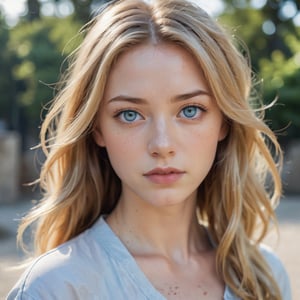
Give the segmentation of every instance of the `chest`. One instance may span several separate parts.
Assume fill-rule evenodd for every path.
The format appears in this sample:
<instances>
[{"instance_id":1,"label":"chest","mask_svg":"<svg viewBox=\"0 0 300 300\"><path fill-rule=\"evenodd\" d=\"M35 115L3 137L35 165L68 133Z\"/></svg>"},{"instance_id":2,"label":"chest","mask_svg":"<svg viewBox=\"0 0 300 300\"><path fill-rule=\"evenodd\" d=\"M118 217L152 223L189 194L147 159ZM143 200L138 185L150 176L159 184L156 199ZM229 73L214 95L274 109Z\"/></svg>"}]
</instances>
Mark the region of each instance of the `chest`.
<instances>
[{"instance_id":1,"label":"chest","mask_svg":"<svg viewBox=\"0 0 300 300\"><path fill-rule=\"evenodd\" d=\"M213 257L208 256L204 258L193 259L186 264L173 264L162 258L148 258L140 257L136 258L137 263L150 282L154 287L157 290L167 299L172 299L176 300L181 299L188 299L192 300L195 299L216 300L223 299L225 286L222 280L220 279L215 270L215 266Z\"/></svg>"},{"instance_id":2,"label":"chest","mask_svg":"<svg viewBox=\"0 0 300 300\"><path fill-rule=\"evenodd\" d=\"M154 287L167 299L172 299L176 300L181 299L199 300L203 299L208 300L219 300L223 299L224 291L224 286L215 284L211 285L205 283L193 284L195 283L184 281L179 282L181 283L173 282L167 282L158 284Z\"/></svg>"}]
</instances>

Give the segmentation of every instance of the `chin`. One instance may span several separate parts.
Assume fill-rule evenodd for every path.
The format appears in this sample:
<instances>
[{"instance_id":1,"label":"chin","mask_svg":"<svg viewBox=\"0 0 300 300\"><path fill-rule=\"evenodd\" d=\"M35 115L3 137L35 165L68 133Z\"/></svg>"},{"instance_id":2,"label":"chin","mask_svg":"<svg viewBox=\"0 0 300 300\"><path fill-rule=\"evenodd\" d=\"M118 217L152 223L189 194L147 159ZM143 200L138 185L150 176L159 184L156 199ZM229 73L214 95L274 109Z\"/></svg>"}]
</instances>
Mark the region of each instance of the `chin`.
<instances>
[{"instance_id":1,"label":"chin","mask_svg":"<svg viewBox=\"0 0 300 300\"><path fill-rule=\"evenodd\" d=\"M194 202L195 198L193 194L193 198L191 195L186 197L178 197L178 193L176 196L170 196L170 195L163 197L154 197L148 201L146 200L148 204L149 204L154 207L160 207L158 208L167 207L174 207L179 205L180 206L189 202L191 203ZM152 200L155 199L155 201Z\"/></svg>"}]
</instances>

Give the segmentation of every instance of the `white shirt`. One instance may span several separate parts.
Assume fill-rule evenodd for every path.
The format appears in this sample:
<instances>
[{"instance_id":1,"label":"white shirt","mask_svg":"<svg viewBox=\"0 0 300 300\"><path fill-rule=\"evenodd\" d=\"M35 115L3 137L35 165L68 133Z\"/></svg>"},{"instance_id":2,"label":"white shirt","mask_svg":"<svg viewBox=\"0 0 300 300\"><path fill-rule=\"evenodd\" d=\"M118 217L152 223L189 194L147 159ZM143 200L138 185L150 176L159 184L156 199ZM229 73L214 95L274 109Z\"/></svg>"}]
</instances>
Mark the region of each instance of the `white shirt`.
<instances>
[{"instance_id":1,"label":"white shirt","mask_svg":"<svg viewBox=\"0 0 300 300\"><path fill-rule=\"evenodd\" d=\"M133 299L166 300L164 296L157 291L141 270L133 257L102 217L92 226L92 227L73 239L50 251L42 255L34 261L30 267L26 270L7 297L8 300L16 299L31 300L43 299L44 300L51 299L74 300L79 299L84 300L97 299L124 300ZM271 267L278 284L279 284L284 300L291 300L291 294L289 280L286 271L278 258L269 250L262 248L262 253ZM239 300L226 285L224 296L224 300Z\"/></svg>"}]
</instances>

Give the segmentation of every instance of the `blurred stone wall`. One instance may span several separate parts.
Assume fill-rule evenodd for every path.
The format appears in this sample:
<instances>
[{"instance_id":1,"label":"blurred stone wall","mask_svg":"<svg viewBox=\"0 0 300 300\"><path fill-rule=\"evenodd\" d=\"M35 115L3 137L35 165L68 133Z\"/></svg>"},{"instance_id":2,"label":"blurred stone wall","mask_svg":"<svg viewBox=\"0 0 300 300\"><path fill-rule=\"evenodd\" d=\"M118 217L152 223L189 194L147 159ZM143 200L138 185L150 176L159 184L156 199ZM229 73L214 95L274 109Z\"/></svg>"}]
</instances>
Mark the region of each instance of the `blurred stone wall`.
<instances>
[{"instance_id":1,"label":"blurred stone wall","mask_svg":"<svg viewBox=\"0 0 300 300\"><path fill-rule=\"evenodd\" d=\"M1 130L0 133L0 203L7 202L12 202L18 199L20 188L20 151L20 136L15 132Z\"/></svg>"}]
</instances>

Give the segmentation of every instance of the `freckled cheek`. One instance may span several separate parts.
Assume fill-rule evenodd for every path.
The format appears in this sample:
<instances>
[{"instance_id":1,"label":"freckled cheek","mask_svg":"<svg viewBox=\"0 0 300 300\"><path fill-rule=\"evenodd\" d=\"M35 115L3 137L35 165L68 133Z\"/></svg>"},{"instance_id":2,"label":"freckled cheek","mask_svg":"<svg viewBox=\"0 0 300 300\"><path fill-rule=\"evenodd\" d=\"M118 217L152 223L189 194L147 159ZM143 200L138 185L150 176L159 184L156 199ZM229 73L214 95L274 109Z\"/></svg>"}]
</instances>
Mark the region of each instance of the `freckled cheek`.
<instances>
[{"instance_id":1,"label":"freckled cheek","mask_svg":"<svg viewBox=\"0 0 300 300\"><path fill-rule=\"evenodd\" d=\"M218 132L216 132L215 128L207 128L203 130L194 131L196 132L191 131L188 140L185 144L189 146L187 151L192 151L191 155L195 155L205 159L207 160L207 162L214 159L218 143Z\"/></svg>"},{"instance_id":2,"label":"freckled cheek","mask_svg":"<svg viewBox=\"0 0 300 300\"><path fill-rule=\"evenodd\" d=\"M106 147L111 160L125 160L135 156L136 154L136 150L138 150L138 143L134 137L125 135L120 132L112 132L114 133L110 133L110 135L108 139L107 140Z\"/></svg>"},{"instance_id":3,"label":"freckled cheek","mask_svg":"<svg viewBox=\"0 0 300 300\"><path fill-rule=\"evenodd\" d=\"M210 145L214 145L218 143L219 131L220 130L217 130L215 126L207 126L199 129L197 128L194 130L192 130L188 133L192 136L189 139L193 141L193 143L197 144Z\"/></svg>"}]
</instances>

